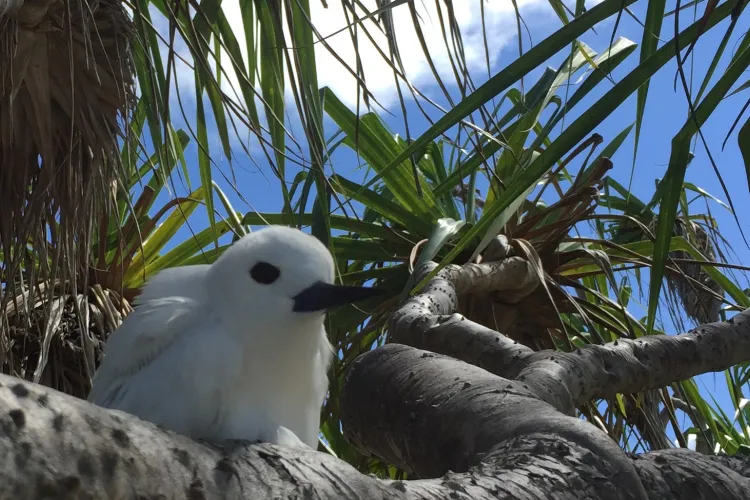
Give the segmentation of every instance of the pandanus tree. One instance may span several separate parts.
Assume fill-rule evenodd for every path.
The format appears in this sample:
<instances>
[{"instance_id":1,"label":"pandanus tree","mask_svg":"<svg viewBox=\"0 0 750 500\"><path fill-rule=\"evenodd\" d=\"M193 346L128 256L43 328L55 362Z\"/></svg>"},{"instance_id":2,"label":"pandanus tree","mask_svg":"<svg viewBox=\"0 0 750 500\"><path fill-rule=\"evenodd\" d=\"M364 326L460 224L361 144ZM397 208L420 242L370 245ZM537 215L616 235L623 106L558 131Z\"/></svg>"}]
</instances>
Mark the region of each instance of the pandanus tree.
<instances>
[{"instance_id":1,"label":"pandanus tree","mask_svg":"<svg viewBox=\"0 0 750 500\"><path fill-rule=\"evenodd\" d=\"M747 87L738 82L750 63L747 35L726 51L743 18L745 2L710 3L694 20L681 15L673 33L661 24L683 8L668 13L665 3L606 0L592 6L549 3L562 26L506 66L494 72L477 85L468 68L456 5L442 1L427 17L416 2L339 3L355 57L347 61L316 27L316 17L334 5L292 1L83 3L5 2L0 21L5 50L2 59L3 162L0 174L2 262L1 350L4 375L0 380L0 441L5 457L0 497L154 497L509 498L746 498L750 490L744 453L748 441L743 390L748 380L747 293L723 270L730 266L719 246L720 232L710 212L697 214L689 196L711 197L685 178L692 141L726 97ZM264 223L306 226L332 249L343 283L374 283L391 291L388 297L330 313L327 328L337 352L323 414L319 452L290 451L265 445L199 443L83 402L108 333L118 326L145 279L170 266L209 263L234 239ZM725 30L698 93L689 95L689 113L677 121L668 168L647 204L615 180L624 141L632 135L637 146L646 116L649 81L675 60L683 77L688 53L710 31ZM279 182L278 212L236 211L243 190L219 167L220 156L237 165L245 154L260 158ZM392 132L367 85L367 62L355 55L366 40L382 41L374 52L393 75L401 107L402 135ZM639 43L617 36L597 52L582 39L605 20L641 14L643 29ZM352 106L320 81L315 54L332 54L357 83L357 103ZM728 416L690 377L725 369L735 416ZM402 53L420 49L440 92L436 99L408 80ZM610 138L596 132L632 95L636 98L635 119ZM454 82L446 82L425 39L428 28L442 33ZM657 323L658 311L693 320L698 328L677 336ZM648 280L647 314L637 318L632 305L640 282ZM204 227L183 238L181 230L201 204L207 215ZM341 158L355 158L372 176L330 169ZM418 48L399 46L398 28L410 22ZM682 301L659 306L663 284ZM748 123L736 135L747 161ZM431 124L414 136L413 112ZM257 149L237 140L248 130ZM699 453L672 447L684 448L694 435ZM180 175L189 187L179 194Z\"/></svg>"}]
</instances>

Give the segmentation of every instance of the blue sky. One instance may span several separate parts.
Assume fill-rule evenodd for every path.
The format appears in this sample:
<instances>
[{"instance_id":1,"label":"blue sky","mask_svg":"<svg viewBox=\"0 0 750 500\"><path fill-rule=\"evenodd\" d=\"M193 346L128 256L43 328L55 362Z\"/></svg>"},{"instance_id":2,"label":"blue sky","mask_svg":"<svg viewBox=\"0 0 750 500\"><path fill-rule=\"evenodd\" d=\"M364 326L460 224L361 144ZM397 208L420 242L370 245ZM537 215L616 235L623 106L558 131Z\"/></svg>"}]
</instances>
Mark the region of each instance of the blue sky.
<instances>
[{"instance_id":1,"label":"blue sky","mask_svg":"<svg viewBox=\"0 0 750 500\"><path fill-rule=\"evenodd\" d=\"M652 80L635 169L631 170L633 162L633 133L612 158L615 167L609 174L625 186L629 184L632 172L632 193L647 201L653 193L656 179L664 175L669 159L672 138L687 119L687 104L681 86L673 87L677 66L673 61ZM747 176L737 145L736 130L722 151L722 143L747 98L744 92L726 100L703 128L705 137L733 201L745 234L750 238L750 225L742 215L750 211ZM220 155L212 158L228 176L233 169L237 186L248 206L219 175L214 175L238 211L278 212L282 203L277 182L260 153L250 159L236 147L236 155L231 166ZM513 13L502 9L491 14L492 72L497 72L518 56ZM687 173L686 179L726 202L726 197L701 144L697 142L692 152L696 155ZM697 89L728 24L727 20L705 34L699 42L690 61L694 77L693 89ZM546 2L528 2L522 11L533 41L537 43L561 25ZM716 202L710 202L709 208L736 254L731 260L736 263L750 263L750 251L743 241L734 217ZM373 88L395 117L380 113L393 131L404 136L404 126L393 86L375 71ZM604 145L634 120L636 99L634 95L594 130L604 137ZM357 168L358 159L351 151L338 150L328 170L360 182L364 171ZM343 81L342 72L324 57L319 70L323 84L332 85L345 102L353 102L353 94ZM614 18L597 26L597 34L589 32L581 39L598 53L608 46L614 27ZM447 107L437 88L419 65L419 56L409 55L418 88ZM723 408L731 408L727 394L718 390L725 382L722 374L707 374L699 378L699 382L715 395ZM629 16L623 15L615 35L640 43L643 29ZM428 125L412 102L407 105L411 136L418 136ZM478 23L466 21L465 43L470 49L478 51ZM186 157L194 188L199 181L195 146L189 146ZM566 55L562 53L545 63L540 61L540 67L525 84L528 89L546 66L557 67ZM637 50L613 73L616 81L637 64ZM724 62L748 27L745 15L728 46ZM604 82L578 107L581 111L611 87L611 83ZM192 229L196 232L208 226L205 212L200 208L191 220ZM471 70L477 85L487 79L487 73L480 58ZM313 20L323 23L329 32L339 27L325 11ZM672 39L674 20L670 17L665 20L662 39ZM641 21L645 19L646 2L639 2L630 9ZM467 1L458 3L468 17L479 3ZM680 19L681 30L693 21L693 11L689 9ZM299 125L292 116L287 125L301 137ZM220 146L214 128L211 148L218 153ZM191 234L185 228L174 241L181 242ZM195 102L186 101L188 117L194 113ZM664 330L672 332L675 328L664 315ZM557 128L571 122L577 116L575 112ZM645 311L635 306L633 312L638 318ZM529 49L528 33L524 33L524 48ZM745 277L739 282L742 288L750 287ZM327 135L336 130L329 120ZM290 165L289 182L296 173ZM674 2L668 2L668 10L674 7ZM725 63L718 69L718 75L725 67ZM446 72L446 82L453 81ZM566 96L564 88L557 95ZM259 152L251 144L251 152ZM395 10L406 13L402 7Z\"/></svg>"}]
</instances>

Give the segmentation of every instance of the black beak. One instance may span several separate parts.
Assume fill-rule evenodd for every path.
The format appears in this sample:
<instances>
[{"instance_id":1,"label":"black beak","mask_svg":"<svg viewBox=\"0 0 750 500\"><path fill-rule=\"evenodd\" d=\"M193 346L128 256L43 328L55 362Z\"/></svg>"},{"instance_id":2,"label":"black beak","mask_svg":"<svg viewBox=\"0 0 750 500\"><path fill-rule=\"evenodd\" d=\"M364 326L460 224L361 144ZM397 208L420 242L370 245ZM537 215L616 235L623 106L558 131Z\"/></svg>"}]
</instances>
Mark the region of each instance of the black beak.
<instances>
[{"instance_id":1,"label":"black beak","mask_svg":"<svg viewBox=\"0 0 750 500\"><path fill-rule=\"evenodd\" d=\"M369 288L354 286L346 286L329 284L322 282L318 282L293 297L294 303L293 312L310 312L321 311L338 306L353 303L383 294L386 290L375 288Z\"/></svg>"}]
</instances>

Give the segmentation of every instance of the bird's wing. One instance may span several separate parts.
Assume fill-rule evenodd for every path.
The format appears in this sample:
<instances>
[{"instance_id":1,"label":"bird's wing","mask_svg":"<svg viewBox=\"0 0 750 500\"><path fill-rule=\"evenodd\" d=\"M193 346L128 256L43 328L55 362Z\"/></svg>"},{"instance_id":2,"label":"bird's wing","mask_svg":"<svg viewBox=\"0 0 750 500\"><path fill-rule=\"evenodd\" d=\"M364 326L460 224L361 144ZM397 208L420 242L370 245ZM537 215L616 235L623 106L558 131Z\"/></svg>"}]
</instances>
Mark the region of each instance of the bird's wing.
<instances>
[{"instance_id":1,"label":"bird's wing","mask_svg":"<svg viewBox=\"0 0 750 500\"><path fill-rule=\"evenodd\" d=\"M105 357L94 376L92 389L88 397L89 401L104 407L113 407L117 401L123 379L137 372L149 364L165 349L169 347L178 335L191 325L195 318L191 318L201 303L205 302L204 278L211 265L197 265L165 269L148 279L141 292L135 299L136 309L128 315L119 328L108 337L105 349Z\"/></svg>"},{"instance_id":2,"label":"bird's wing","mask_svg":"<svg viewBox=\"0 0 750 500\"><path fill-rule=\"evenodd\" d=\"M317 354L317 380L314 381L316 403L318 407L322 405L325 399L329 387L328 372L329 368L333 359L334 349L328 339L326 331L323 327L320 336L320 342Z\"/></svg>"},{"instance_id":3,"label":"bird's wing","mask_svg":"<svg viewBox=\"0 0 750 500\"><path fill-rule=\"evenodd\" d=\"M214 316L207 314L202 303L182 297L167 297L148 301L136 309L109 338L105 357L95 375L89 401L103 407L124 411L182 434L197 437L210 437L221 427L227 404L232 403L226 392L231 390L230 382L237 379L242 366L242 353L231 336L223 335Z\"/></svg>"},{"instance_id":4,"label":"bird's wing","mask_svg":"<svg viewBox=\"0 0 750 500\"><path fill-rule=\"evenodd\" d=\"M107 339L104 358L95 374L88 400L100 406L110 407L117 402L119 390L119 382L143 369L173 343L178 336L188 328L195 319L195 309L200 304L193 300L182 297L167 297L151 299L135 309Z\"/></svg>"}]
</instances>

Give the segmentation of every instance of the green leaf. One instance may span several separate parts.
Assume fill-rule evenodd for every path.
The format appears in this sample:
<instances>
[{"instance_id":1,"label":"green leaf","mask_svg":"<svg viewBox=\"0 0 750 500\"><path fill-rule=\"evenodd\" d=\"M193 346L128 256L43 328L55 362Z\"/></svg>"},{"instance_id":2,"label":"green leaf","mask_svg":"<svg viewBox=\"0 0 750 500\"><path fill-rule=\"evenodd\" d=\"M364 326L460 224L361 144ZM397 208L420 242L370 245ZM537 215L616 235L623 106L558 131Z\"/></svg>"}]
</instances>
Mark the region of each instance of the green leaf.
<instances>
[{"instance_id":1,"label":"green leaf","mask_svg":"<svg viewBox=\"0 0 750 500\"><path fill-rule=\"evenodd\" d=\"M492 132L499 137L507 137L515 132L518 127L520 120L502 130L515 116L524 114L528 108L534 108L546 98L557 74L555 70L547 67L543 74L525 96L521 96L520 92L516 89L510 89L505 96L514 102L512 108L496 123ZM496 140L489 140L483 136L478 138L481 146L476 148L470 157L465 161L459 164L447 178L443 180L434 189L435 196L450 194L453 188L457 186L461 180L477 171L486 160L497 152L504 144Z\"/></svg>"},{"instance_id":2,"label":"green leaf","mask_svg":"<svg viewBox=\"0 0 750 500\"><path fill-rule=\"evenodd\" d=\"M611 142L606 145L600 153L591 164L596 165L600 159L605 158L612 158L629 134L635 124L630 124L621 131L618 135L613 138Z\"/></svg>"},{"instance_id":3,"label":"green leaf","mask_svg":"<svg viewBox=\"0 0 750 500\"><path fill-rule=\"evenodd\" d=\"M445 182L448 177L448 173L443 158L443 151L441 143L437 144L433 142L428 145L425 156L429 161L435 174L435 184ZM443 213L448 217L456 220L460 218L456 204L451 192L447 191L439 195L436 189L433 189L433 194ZM428 162L424 160L419 164Z\"/></svg>"},{"instance_id":4,"label":"green leaf","mask_svg":"<svg viewBox=\"0 0 750 500\"><path fill-rule=\"evenodd\" d=\"M411 246L405 244L401 244L376 240L368 240L339 237L334 237L332 240L333 245L339 257L345 256L347 260L359 260L373 262L402 262L406 260L411 250Z\"/></svg>"},{"instance_id":5,"label":"green leaf","mask_svg":"<svg viewBox=\"0 0 750 500\"><path fill-rule=\"evenodd\" d=\"M379 116L371 112L358 118L329 88L323 88L324 104L327 113L346 134L347 138L345 143L362 157L375 172L382 175L383 182L402 206L416 215L431 213L437 215L434 198L430 190L423 190L421 197L415 186L414 172L408 159L404 159L397 167L385 172L386 167L392 159L399 155L404 149L385 126ZM426 186L426 178L417 170L421 186Z\"/></svg>"},{"instance_id":6,"label":"green leaf","mask_svg":"<svg viewBox=\"0 0 750 500\"><path fill-rule=\"evenodd\" d=\"M707 263L701 266L709 276L720 285L735 302L744 308L750 307L750 297L706 259L701 252L683 237L674 236L669 240L668 253L682 251L688 253L692 258ZM655 242L648 240L618 245L620 249L609 247L600 248L613 260L617 258L632 259L632 252L646 260L652 260L656 250ZM576 260L562 267L558 272L564 276L569 276L598 271L599 267L595 265L584 264ZM566 250L574 248L569 244Z\"/></svg>"},{"instance_id":7,"label":"green leaf","mask_svg":"<svg viewBox=\"0 0 750 500\"><path fill-rule=\"evenodd\" d=\"M589 75L576 89L572 96L567 100L560 111L556 113L548 126L551 129L577 104L592 90L630 55L636 49L636 44L628 39L619 37L612 45L600 53L594 60L594 69Z\"/></svg>"},{"instance_id":8,"label":"green leaf","mask_svg":"<svg viewBox=\"0 0 750 500\"><path fill-rule=\"evenodd\" d=\"M613 188L616 191L627 201L627 209L622 211L625 213L633 216L637 216L643 213L646 208L646 204L636 197L632 195L629 196L630 192L612 177L607 177L605 181L607 187Z\"/></svg>"},{"instance_id":9,"label":"green leaf","mask_svg":"<svg viewBox=\"0 0 750 500\"><path fill-rule=\"evenodd\" d=\"M434 259L442 247L454 236L455 236L466 223L462 220L457 221L450 218L442 218L437 221L433 230L424 247L421 251L414 268L416 270L428 262ZM411 274L402 294L407 294L413 284L414 278Z\"/></svg>"},{"instance_id":10,"label":"green leaf","mask_svg":"<svg viewBox=\"0 0 750 500\"><path fill-rule=\"evenodd\" d=\"M709 193L702 188L699 187L692 183L688 182L683 183L684 188L688 190L693 191L705 197L709 198L713 200L726 209L731 211L731 208L722 201Z\"/></svg>"},{"instance_id":11,"label":"green leaf","mask_svg":"<svg viewBox=\"0 0 750 500\"><path fill-rule=\"evenodd\" d=\"M689 117L681 129L673 139L669 165L665 177L660 183L663 190L660 206L658 222L655 234L656 242L650 280L648 316L647 325L650 332L654 325L665 265L668 257L668 249L679 202L683 189L684 176L690 160L690 143L698 128L698 124L704 124L734 84L740 77L750 64L750 48L746 48L743 52L736 54L733 62L695 109L695 115ZM719 11L728 4L724 4L713 12L711 20L720 17Z\"/></svg>"},{"instance_id":12,"label":"green leaf","mask_svg":"<svg viewBox=\"0 0 750 500\"><path fill-rule=\"evenodd\" d=\"M286 130L284 124L285 109L284 94L285 85L283 63L283 50L286 45L281 28L280 12L274 11L273 7L279 8L280 4L272 2L255 1L259 28L260 63L260 82L267 122L275 157L275 170L283 188L285 185L285 156ZM289 200L285 197L285 205L289 205Z\"/></svg>"},{"instance_id":13,"label":"green leaf","mask_svg":"<svg viewBox=\"0 0 750 500\"><path fill-rule=\"evenodd\" d=\"M250 123L250 127L255 130L260 130L260 125L255 100L256 96L255 87L255 78L257 55L255 44L254 27L255 23L252 0L240 0L239 2L248 56L248 68L245 68L239 43L230 24L225 15L224 10L219 11L218 27L237 78Z\"/></svg>"},{"instance_id":14,"label":"green leaf","mask_svg":"<svg viewBox=\"0 0 750 500\"><path fill-rule=\"evenodd\" d=\"M215 182L212 182L212 186L222 204L223 205L228 217L228 221L233 231L240 237L242 237L248 233L242 223L240 215L234 208L226 195Z\"/></svg>"},{"instance_id":15,"label":"green leaf","mask_svg":"<svg viewBox=\"0 0 750 500\"><path fill-rule=\"evenodd\" d=\"M126 271L123 280L124 283L130 283L138 274L142 274L146 266L158 257L159 252L185 223L190 215L204 199L205 195L203 187L200 187L189 195L187 199L179 203L162 225L156 228L147 240L143 243L143 247L134 257L131 264Z\"/></svg>"},{"instance_id":16,"label":"green leaf","mask_svg":"<svg viewBox=\"0 0 750 500\"><path fill-rule=\"evenodd\" d=\"M748 189L750 192L750 117L741 128L738 133L738 144L745 166L746 176L748 183Z\"/></svg>"},{"instance_id":17,"label":"green leaf","mask_svg":"<svg viewBox=\"0 0 750 500\"><path fill-rule=\"evenodd\" d=\"M598 23L632 4L636 0L605 0L543 40L486 82L475 91L464 98L461 103L452 109L419 137L400 154L377 176L370 180L362 189L367 189L380 179L383 175L425 147L438 136L457 124L466 117L537 67L540 63L544 62Z\"/></svg>"},{"instance_id":18,"label":"green leaf","mask_svg":"<svg viewBox=\"0 0 750 500\"><path fill-rule=\"evenodd\" d=\"M134 287L141 285L144 274L146 279L152 276L161 270L173 267L186 265L189 259L199 253L210 244L216 243L216 250L206 252L206 254L216 254L215 259L219 255L218 251L219 247L217 240L219 236L229 233L232 229L231 225L226 221L221 221L217 223L215 228L208 228L189 238L175 247L164 255L156 259L150 264L146 266L145 273L139 273L134 278L128 285Z\"/></svg>"},{"instance_id":19,"label":"green leaf","mask_svg":"<svg viewBox=\"0 0 750 500\"><path fill-rule=\"evenodd\" d=\"M200 76L196 74L195 81L197 101L196 102L196 113L198 144L198 164L201 181L204 190L209 190L213 184L212 175L212 168L208 148L209 149L206 119L204 109L202 87ZM209 223L212 230L217 234L216 217L214 207L213 196L209 195L206 199L206 207ZM218 249L218 236L215 240Z\"/></svg>"},{"instance_id":20,"label":"green leaf","mask_svg":"<svg viewBox=\"0 0 750 500\"><path fill-rule=\"evenodd\" d=\"M535 189L536 185L532 184L530 187L508 205L492 222L479 244L474 251L470 260L473 261L502 230L505 225L521 206L531 192ZM487 216L486 214L482 219L483 221Z\"/></svg>"},{"instance_id":21,"label":"green leaf","mask_svg":"<svg viewBox=\"0 0 750 500\"><path fill-rule=\"evenodd\" d=\"M624 399L622 395L622 394L617 393L619 394L616 394L616 399L618 407L620 412L623 416L627 417L627 414L624 402Z\"/></svg>"},{"instance_id":22,"label":"green leaf","mask_svg":"<svg viewBox=\"0 0 750 500\"><path fill-rule=\"evenodd\" d=\"M491 209L489 214L486 210L481 220L467 232L464 237L433 272L424 279L411 293L415 293L445 265L451 262L476 237L487 232L492 221L514 200L520 196L546 172L559 159L612 112L646 81L669 61L675 54L677 43L681 48L689 45L699 34L704 25L700 21L690 26L676 37L668 42L653 55L628 74L561 133L559 137L520 175L511 183ZM709 29L731 14L731 6L725 3L716 9L706 25L705 29ZM606 0L589 11L584 17L604 6L610 6L610 0ZM425 132L426 137L434 138ZM416 142L407 149L415 147ZM564 29L574 25L573 22ZM621 1L617 4L625 6ZM437 129L434 125L430 130ZM531 49L526 56L532 53Z\"/></svg>"},{"instance_id":23,"label":"green leaf","mask_svg":"<svg viewBox=\"0 0 750 500\"><path fill-rule=\"evenodd\" d=\"M408 235L395 231L376 222L366 222L339 215L330 215L331 227L334 229L348 231L354 234L362 235L366 235L372 238L380 238L384 240L389 240L393 242L401 242L408 241ZM286 219L286 214L276 213L264 213L250 212L245 215L242 220L242 225L256 225L283 224ZM305 226L311 226L313 221L313 214L306 213L301 216L299 220L300 225Z\"/></svg>"},{"instance_id":24,"label":"green leaf","mask_svg":"<svg viewBox=\"0 0 750 500\"><path fill-rule=\"evenodd\" d=\"M524 146L531 131L538 123L539 117L549 99L545 99L522 115L515 130L508 140L506 146L498 159L497 164L485 202L485 210L490 209L496 200L496 195L503 191L497 179L506 181L513 178L517 173L524 170L530 160L530 155L526 155Z\"/></svg>"},{"instance_id":25,"label":"green leaf","mask_svg":"<svg viewBox=\"0 0 750 500\"><path fill-rule=\"evenodd\" d=\"M149 11L149 3L144 0L137 0L134 4L134 25L138 38L145 42L133 45L134 64L139 85L141 89L141 98L145 105L148 126L153 145L159 155L163 155L168 148L160 148L163 143L162 132L162 118L166 114L163 99L164 92L168 92L165 79L166 74L162 60L157 38Z\"/></svg>"},{"instance_id":26,"label":"green leaf","mask_svg":"<svg viewBox=\"0 0 750 500\"><path fill-rule=\"evenodd\" d=\"M714 438L722 444L722 447L726 441L723 433L719 431L715 420L709 407L701 396L695 383L692 379L677 383L683 391L686 400L698 410L698 412L702 418L708 425Z\"/></svg>"},{"instance_id":27,"label":"green leaf","mask_svg":"<svg viewBox=\"0 0 750 500\"><path fill-rule=\"evenodd\" d=\"M211 264L228 249L232 245L228 244L219 247L219 248L213 251L205 253L200 253L183 261L181 265L185 266L203 264Z\"/></svg>"},{"instance_id":28,"label":"green leaf","mask_svg":"<svg viewBox=\"0 0 750 500\"><path fill-rule=\"evenodd\" d=\"M431 224L424 217L420 217L407 210L399 205L388 200L384 197L370 190L363 191L360 185L335 174L330 180L332 187L338 192L351 197L390 221L395 222L405 227L413 234L425 236L431 233Z\"/></svg>"},{"instance_id":29,"label":"green leaf","mask_svg":"<svg viewBox=\"0 0 750 500\"><path fill-rule=\"evenodd\" d=\"M640 63L642 64L652 56L656 52L660 38L662 25L666 4L666 0L649 0L648 5L641 44ZM637 94L634 149L633 160L635 166L638 149L641 129L647 98L649 88L650 80L646 80L639 88Z\"/></svg>"}]
</instances>

